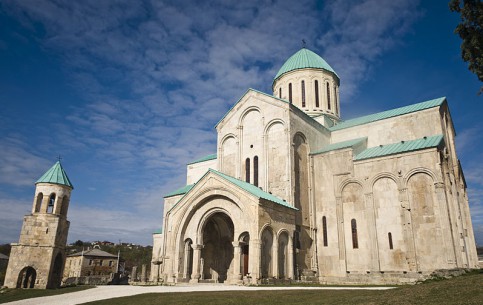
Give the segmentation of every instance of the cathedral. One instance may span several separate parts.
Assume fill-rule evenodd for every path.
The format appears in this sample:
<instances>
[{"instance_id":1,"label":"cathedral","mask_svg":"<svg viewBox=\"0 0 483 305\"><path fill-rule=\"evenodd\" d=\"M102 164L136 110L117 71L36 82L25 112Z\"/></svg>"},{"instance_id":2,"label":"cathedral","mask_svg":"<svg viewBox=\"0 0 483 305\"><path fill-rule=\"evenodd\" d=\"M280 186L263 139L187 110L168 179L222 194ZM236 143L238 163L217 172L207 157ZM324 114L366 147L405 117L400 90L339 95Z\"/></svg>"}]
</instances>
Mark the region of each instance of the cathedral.
<instances>
[{"instance_id":1,"label":"cathedral","mask_svg":"<svg viewBox=\"0 0 483 305\"><path fill-rule=\"evenodd\" d=\"M423 279L436 270L478 268L478 263L464 175L455 148L455 132L446 98L442 97L343 121L340 115L339 76L322 57L303 47L283 64L272 82L273 95L249 89L216 124L217 152L187 164L187 185L164 196L163 228L154 234L151 280L155 282L174 283L188 282L192 283L209 282L235 284L257 284L280 280L302 281L329 284L393 284L408 283Z\"/></svg>"}]
</instances>

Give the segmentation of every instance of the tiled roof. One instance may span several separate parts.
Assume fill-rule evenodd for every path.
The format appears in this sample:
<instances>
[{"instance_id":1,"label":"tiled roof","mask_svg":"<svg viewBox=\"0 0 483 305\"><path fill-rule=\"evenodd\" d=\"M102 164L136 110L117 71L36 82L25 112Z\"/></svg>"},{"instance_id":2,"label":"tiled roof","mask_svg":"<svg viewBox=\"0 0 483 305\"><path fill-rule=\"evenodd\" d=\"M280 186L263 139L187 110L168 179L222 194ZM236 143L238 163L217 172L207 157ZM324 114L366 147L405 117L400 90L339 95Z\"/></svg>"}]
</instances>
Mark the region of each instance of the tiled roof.
<instances>
[{"instance_id":1,"label":"tiled roof","mask_svg":"<svg viewBox=\"0 0 483 305\"><path fill-rule=\"evenodd\" d=\"M117 258L117 255L112 254L101 250L96 248L88 250L87 250L68 255L69 257L78 256L85 256L98 257L102 257Z\"/></svg>"},{"instance_id":2,"label":"tiled roof","mask_svg":"<svg viewBox=\"0 0 483 305\"><path fill-rule=\"evenodd\" d=\"M64 185L71 187L73 190L73 186L67 175L60 162L61 161L57 161L45 174L36 181L36 185L38 183L48 183Z\"/></svg>"},{"instance_id":3,"label":"tiled roof","mask_svg":"<svg viewBox=\"0 0 483 305\"><path fill-rule=\"evenodd\" d=\"M289 208L291 209L298 210L298 209L289 204L285 201L269 193L264 191L258 187L246 182L227 175L212 169L209 169L207 172L200 180L204 178L210 172L235 185L255 196L275 203ZM193 187L197 183L184 187L189 189L183 193L180 192L178 195L182 194L186 195ZM176 204L170 209L173 209L177 204ZM169 197L168 195L164 198ZM178 202L183 199L181 198Z\"/></svg>"},{"instance_id":4,"label":"tiled roof","mask_svg":"<svg viewBox=\"0 0 483 305\"><path fill-rule=\"evenodd\" d=\"M402 141L398 143L383 145L378 146L366 149L355 156L354 160L361 160L379 157L396 154L419 150L428 148L437 147L443 142L443 135L435 135L437 136L424 137L420 139L407 141Z\"/></svg>"},{"instance_id":5,"label":"tiled roof","mask_svg":"<svg viewBox=\"0 0 483 305\"><path fill-rule=\"evenodd\" d=\"M330 144L326 146L322 149L311 153L311 155L319 154L335 150L351 147L364 141L367 140L367 137L362 137L364 138L359 138L341 142Z\"/></svg>"},{"instance_id":6,"label":"tiled roof","mask_svg":"<svg viewBox=\"0 0 483 305\"><path fill-rule=\"evenodd\" d=\"M1 253L0 254L0 259L4 260L8 260L10 258L8 256Z\"/></svg>"},{"instance_id":7,"label":"tiled roof","mask_svg":"<svg viewBox=\"0 0 483 305\"><path fill-rule=\"evenodd\" d=\"M435 99L415 104L386 111L373 114L348 120L342 122L334 126L329 128L330 131L334 131L342 129L348 128L381 120L402 115L423 110L439 106L443 104L446 99L445 97Z\"/></svg>"},{"instance_id":8,"label":"tiled roof","mask_svg":"<svg viewBox=\"0 0 483 305\"><path fill-rule=\"evenodd\" d=\"M302 48L288 59L283 65L278 72L274 79L274 82L280 77L284 74L294 70L309 68L323 69L333 73L338 77L333 68L321 57L312 51L305 48Z\"/></svg>"},{"instance_id":9,"label":"tiled roof","mask_svg":"<svg viewBox=\"0 0 483 305\"><path fill-rule=\"evenodd\" d=\"M202 162L212 160L217 159L217 154L215 153L216 154L211 154L198 159L187 164L188 165Z\"/></svg>"},{"instance_id":10,"label":"tiled roof","mask_svg":"<svg viewBox=\"0 0 483 305\"><path fill-rule=\"evenodd\" d=\"M298 210L292 206L285 201L269 193L264 191L258 187L252 184L246 182L227 175L212 169L208 170L214 173L223 178L257 197L270 201L289 208Z\"/></svg>"},{"instance_id":11,"label":"tiled roof","mask_svg":"<svg viewBox=\"0 0 483 305\"><path fill-rule=\"evenodd\" d=\"M182 195L188 192L195 184L191 184L182 187L164 196L164 198L180 195Z\"/></svg>"}]
</instances>

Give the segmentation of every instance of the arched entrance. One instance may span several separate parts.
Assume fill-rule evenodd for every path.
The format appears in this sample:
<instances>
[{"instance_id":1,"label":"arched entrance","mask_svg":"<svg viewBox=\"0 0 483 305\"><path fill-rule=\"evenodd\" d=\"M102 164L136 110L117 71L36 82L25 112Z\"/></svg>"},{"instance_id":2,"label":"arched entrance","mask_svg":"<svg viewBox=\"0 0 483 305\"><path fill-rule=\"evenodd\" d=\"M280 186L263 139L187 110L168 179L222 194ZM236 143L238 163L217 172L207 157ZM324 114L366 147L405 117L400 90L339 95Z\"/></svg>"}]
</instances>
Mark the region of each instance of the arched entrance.
<instances>
[{"instance_id":1,"label":"arched entrance","mask_svg":"<svg viewBox=\"0 0 483 305\"><path fill-rule=\"evenodd\" d=\"M288 250L288 246L289 240L287 232L283 232L279 235L278 242L278 278L284 279L283 278L288 278L288 274L289 262L288 257L289 253Z\"/></svg>"},{"instance_id":2,"label":"arched entrance","mask_svg":"<svg viewBox=\"0 0 483 305\"><path fill-rule=\"evenodd\" d=\"M248 233L244 233L240 238L241 256L241 261L240 259L241 266L242 276L246 276L249 272L249 243L250 237Z\"/></svg>"},{"instance_id":3,"label":"arched entrance","mask_svg":"<svg viewBox=\"0 0 483 305\"><path fill-rule=\"evenodd\" d=\"M233 250L234 230L234 226L232 221L229 216L221 212L217 212L209 217L205 223L202 232L204 246L201 252L201 263L200 270L202 270L201 275L201 280L222 283L227 279L227 275L233 260L234 254Z\"/></svg>"},{"instance_id":4,"label":"arched entrance","mask_svg":"<svg viewBox=\"0 0 483 305\"><path fill-rule=\"evenodd\" d=\"M29 266L22 269L19 275L16 288L34 288L35 283L36 279L36 270L33 268Z\"/></svg>"},{"instance_id":5,"label":"arched entrance","mask_svg":"<svg viewBox=\"0 0 483 305\"><path fill-rule=\"evenodd\" d=\"M48 288L56 288L60 287L61 282L62 278L63 268L63 258L61 253L57 253L52 270L49 283Z\"/></svg>"},{"instance_id":6,"label":"arched entrance","mask_svg":"<svg viewBox=\"0 0 483 305\"><path fill-rule=\"evenodd\" d=\"M272 248L274 240L273 235L272 229L268 227L263 230L261 237L261 278L268 278L273 276Z\"/></svg>"}]
</instances>

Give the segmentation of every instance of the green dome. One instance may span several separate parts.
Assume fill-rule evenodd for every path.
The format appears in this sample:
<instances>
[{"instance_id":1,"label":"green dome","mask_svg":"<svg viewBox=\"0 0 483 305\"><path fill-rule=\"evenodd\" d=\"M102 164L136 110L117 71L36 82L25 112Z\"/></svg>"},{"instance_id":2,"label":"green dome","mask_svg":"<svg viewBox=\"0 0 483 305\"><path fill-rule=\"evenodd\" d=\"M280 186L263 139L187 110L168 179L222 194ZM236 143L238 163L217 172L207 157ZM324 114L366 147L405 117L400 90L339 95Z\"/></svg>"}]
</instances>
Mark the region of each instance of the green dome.
<instances>
[{"instance_id":1,"label":"green dome","mask_svg":"<svg viewBox=\"0 0 483 305\"><path fill-rule=\"evenodd\" d=\"M308 68L323 69L330 72L334 73L334 74L339 82L339 77L329 64L321 57L315 53L305 48L302 48L288 59L280 69L274 79L274 82L284 74L294 70Z\"/></svg>"}]
</instances>

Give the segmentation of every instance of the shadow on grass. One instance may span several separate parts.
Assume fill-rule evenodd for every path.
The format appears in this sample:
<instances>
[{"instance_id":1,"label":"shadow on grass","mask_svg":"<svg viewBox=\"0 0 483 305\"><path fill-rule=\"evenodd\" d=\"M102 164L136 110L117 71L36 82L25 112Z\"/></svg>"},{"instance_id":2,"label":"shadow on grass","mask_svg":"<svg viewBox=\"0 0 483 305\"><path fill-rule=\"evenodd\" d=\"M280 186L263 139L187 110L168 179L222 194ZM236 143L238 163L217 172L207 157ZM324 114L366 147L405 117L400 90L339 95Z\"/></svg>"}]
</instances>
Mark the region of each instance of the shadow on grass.
<instances>
[{"instance_id":1,"label":"shadow on grass","mask_svg":"<svg viewBox=\"0 0 483 305\"><path fill-rule=\"evenodd\" d=\"M377 304L406 305L412 304L437 305L446 304L450 305L459 304L463 305L483 304L483 274L478 273L454 278L436 281L415 285L402 286L394 289L380 291L358 290L313 290L247 291L204 292L180 293L152 293L86 303L86 305L108 305L112 304L121 305L162 305L166 304L175 305L193 305L197 304L224 305L253 304L261 305L270 304L297 305L304 304L329 304L333 305L344 304L358 304L373 305Z\"/></svg>"},{"instance_id":2,"label":"shadow on grass","mask_svg":"<svg viewBox=\"0 0 483 305\"><path fill-rule=\"evenodd\" d=\"M25 299L62 294L84 290L96 287L95 286L85 285L80 286L75 286L56 289L4 289L0 290L0 303L4 303L16 301Z\"/></svg>"}]
</instances>

